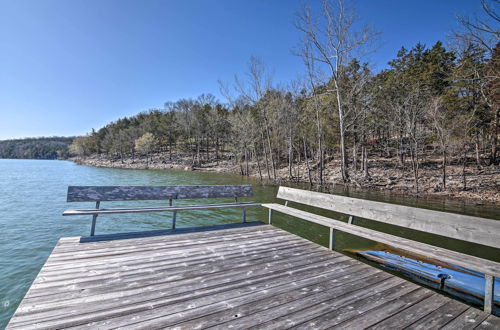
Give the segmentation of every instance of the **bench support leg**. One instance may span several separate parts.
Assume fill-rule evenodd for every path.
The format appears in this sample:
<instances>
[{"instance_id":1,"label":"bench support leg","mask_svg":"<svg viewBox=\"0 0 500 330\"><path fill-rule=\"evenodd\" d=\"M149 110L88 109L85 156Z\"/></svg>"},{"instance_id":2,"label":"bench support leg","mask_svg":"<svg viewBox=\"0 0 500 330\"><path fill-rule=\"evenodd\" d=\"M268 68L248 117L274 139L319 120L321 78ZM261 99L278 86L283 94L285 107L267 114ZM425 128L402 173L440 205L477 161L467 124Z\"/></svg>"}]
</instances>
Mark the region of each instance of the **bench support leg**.
<instances>
[{"instance_id":1,"label":"bench support leg","mask_svg":"<svg viewBox=\"0 0 500 330\"><path fill-rule=\"evenodd\" d=\"M95 235L95 231L96 221L98 215L96 214L94 214L92 220L90 236L94 236ZM98 209L99 209L100 205L100 201L97 201L96 204L95 208Z\"/></svg>"},{"instance_id":2,"label":"bench support leg","mask_svg":"<svg viewBox=\"0 0 500 330\"><path fill-rule=\"evenodd\" d=\"M244 223L246 223L246 208L243 208L242 212L243 222Z\"/></svg>"},{"instance_id":3,"label":"bench support leg","mask_svg":"<svg viewBox=\"0 0 500 330\"><path fill-rule=\"evenodd\" d=\"M272 209L269 209L268 218L268 223L271 224L272 224Z\"/></svg>"},{"instance_id":4,"label":"bench support leg","mask_svg":"<svg viewBox=\"0 0 500 330\"><path fill-rule=\"evenodd\" d=\"M350 215L348 220L348 224L353 224L354 220L354 216Z\"/></svg>"},{"instance_id":5,"label":"bench support leg","mask_svg":"<svg viewBox=\"0 0 500 330\"><path fill-rule=\"evenodd\" d=\"M177 213L175 210L173 213L172 226L172 230L175 230L176 228L176 217Z\"/></svg>"},{"instance_id":6,"label":"bench support leg","mask_svg":"<svg viewBox=\"0 0 500 330\"><path fill-rule=\"evenodd\" d=\"M484 312L489 313L490 313L491 315L493 306L494 300L495 277L491 275L485 274L485 287L484 308Z\"/></svg>"},{"instance_id":7,"label":"bench support leg","mask_svg":"<svg viewBox=\"0 0 500 330\"><path fill-rule=\"evenodd\" d=\"M95 235L95 231L96 223L97 215L93 215L91 227L90 236L94 236Z\"/></svg>"},{"instance_id":8,"label":"bench support leg","mask_svg":"<svg viewBox=\"0 0 500 330\"><path fill-rule=\"evenodd\" d=\"M329 249L332 250L334 250L335 246L335 231L334 229L330 227L329 245Z\"/></svg>"}]
</instances>

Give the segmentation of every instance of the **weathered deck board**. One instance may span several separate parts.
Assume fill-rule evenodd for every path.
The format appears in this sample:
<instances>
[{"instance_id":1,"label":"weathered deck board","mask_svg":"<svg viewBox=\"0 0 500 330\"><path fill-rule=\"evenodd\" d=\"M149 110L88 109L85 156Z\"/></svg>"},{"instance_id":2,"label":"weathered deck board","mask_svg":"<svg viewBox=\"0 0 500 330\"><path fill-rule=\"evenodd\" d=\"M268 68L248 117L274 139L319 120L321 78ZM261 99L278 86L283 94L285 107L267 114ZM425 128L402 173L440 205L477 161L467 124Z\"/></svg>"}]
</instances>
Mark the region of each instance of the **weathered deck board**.
<instances>
[{"instance_id":1,"label":"weathered deck board","mask_svg":"<svg viewBox=\"0 0 500 330\"><path fill-rule=\"evenodd\" d=\"M60 240L8 325L8 329L100 328L132 327L146 329L172 327L181 329L204 328L302 328L376 328L381 329L411 327L416 329L445 327L494 329L499 323L500 319L385 272L330 250L269 225L258 225L250 223L196 231L187 230L156 232L149 236L143 233L97 236L91 239L71 237Z\"/></svg>"}]
</instances>

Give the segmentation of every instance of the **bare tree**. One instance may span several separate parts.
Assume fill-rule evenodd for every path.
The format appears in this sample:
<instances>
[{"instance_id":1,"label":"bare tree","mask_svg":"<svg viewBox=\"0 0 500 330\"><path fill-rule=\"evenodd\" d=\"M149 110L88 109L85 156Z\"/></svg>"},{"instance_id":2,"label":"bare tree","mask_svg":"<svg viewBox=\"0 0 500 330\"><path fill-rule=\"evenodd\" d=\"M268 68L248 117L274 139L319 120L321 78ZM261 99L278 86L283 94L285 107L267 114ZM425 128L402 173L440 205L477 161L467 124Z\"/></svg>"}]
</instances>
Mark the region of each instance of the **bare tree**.
<instances>
[{"instance_id":1,"label":"bare tree","mask_svg":"<svg viewBox=\"0 0 500 330\"><path fill-rule=\"evenodd\" d=\"M321 106L318 94L317 88L321 83L321 73L317 71L316 61L311 51L311 43L306 39L300 51L297 55L301 56L307 69L306 90L309 90L312 99L312 103L314 110L316 126L316 130L318 149L319 163L318 161L319 169L318 177L320 186L323 186L324 182L323 180L324 162L323 137L323 132L320 111ZM304 139L304 149L306 160L307 160L306 144ZM308 170L310 175L309 163L307 162ZM311 179L309 179L310 183Z\"/></svg>"},{"instance_id":2,"label":"bare tree","mask_svg":"<svg viewBox=\"0 0 500 330\"><path fill-rule=\"evenodd\" d=\"M454 117L454 112L447 109L446 108L441 97L435 97L427 108L428 112L428 116L430 120L440 146L442 157L442 189L446 191L446 178L447 174L446 170L447 164L447 160L451 143L453 137L459 134L458 131L460 127L460 123Z\"/></svg>"},{"instance_id":3,"label":"bare tree","mask_svg":"<svg viewBox=\"0 0 500 330\"><path fill-rule=\"evenodd\" d=\"M248 63L247 79L243 80L235 75L234 89L240 96L236 98L232 97L230 90L224 83L219 82L221 91L227 99L233 102L237 100L241 105L254 107L257 112L258 116L262 121L257 127L263 143L262 147L266 162L266 168L271 162L272 176L275 181L277 177L277 161L274 152L272 140L269 107L269 101L267 97L272 88L272 75L269 74L263 61L256 57L252 56ZM270 174L268 170L268 176L270 179Z\"/></svg>"},{"instance_id":4,"label":"bare tree","mask_svg":"<svg viewBox=\"0 0 500 330\"><path fill-rule=\"evenodd\" d=\"M326 0L322 0L322 13L316 17L309 6L304 6L297 15L295 23L296 28L304 34L304 43L309 44L310 51L310 57L316 61L326 65L330 73L329 77L334 89L328 92L333 92L336 98L339 122L342 178L344 182L350 181L347 166L346 141L346 111L344 102L342 98L342 91L341 78L345 65L352 59L356 52L359 52L373 41L376 35L368 26L364 26L360 31L356 31L357 17L353 9L346 6L343 0L332 1Z\"/></svg>"},{"instance_id":5,"label":"bare tree","mask_svg":"<svg viewBox=\"0 0 500 330\"><path fill-rule=\"evenodd\" d=\"M418 194L419 191L419 171L420 165L419 150L423 137L422 133L419 127L425 116L425 110L428 106L428 99L424 89L421 85L413 86L413 87L405 97L403 101L404 102L403 109L403 115L409 140L409 147L413 173L414 177L415 189Z\"/></svg>"},{"instance_id":6,"label":"bare tree","mask_svg":"<svg viewBox=\"0 0 500 330\"><path fill-rule=\"evenodd\" d=\"M465 44L473 42L482 48L488 51L491 57L488 73L483 78L487 87L481 91L486 102L492 110L494 115L494 119L491 126L491 141L490 164L496 164L497 153L498 135L500 131L500 98L498 94L500 77L499 51L500 47L500 14L499 12L500 0L481 0L481 6L483 14L481 18L477 16L472 17L468 16L458 16L459 21L465 30L458 32L453 36L458 40Z\"/></svg>"},{"instance_id":7,"label":"bare tree","mask_svg":"<svg viewBox=\"0 0 500 330\"><path fill-rule=\"evenodd\" d=\"M490 53L492 52L494 47L500 40L500 13L498 12L500 4L500 0L481 0L480 3L484 14L482 19L476 16L472 17L466 16L458 16L459 23L461 23L465 30L465 34L471 36L475 42L488 49ZM464 33L458 33L458 35L462 34L463 36Z\"/></svg>"}]
</instances>

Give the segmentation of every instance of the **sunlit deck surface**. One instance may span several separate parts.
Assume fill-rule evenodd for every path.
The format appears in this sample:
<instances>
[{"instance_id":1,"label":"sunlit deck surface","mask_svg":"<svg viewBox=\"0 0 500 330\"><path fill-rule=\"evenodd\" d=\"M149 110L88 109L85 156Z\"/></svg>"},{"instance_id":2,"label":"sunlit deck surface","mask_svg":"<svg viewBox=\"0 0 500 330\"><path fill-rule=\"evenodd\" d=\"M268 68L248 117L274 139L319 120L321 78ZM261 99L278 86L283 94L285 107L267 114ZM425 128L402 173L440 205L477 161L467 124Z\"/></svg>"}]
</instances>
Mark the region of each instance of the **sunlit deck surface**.
<instances>
[{"instance_id":1,"label":"sunlit deck surface","mask_svg":"<svg viewBox=\"0 0 500 330\"><path fill-rule=\"evenodd\" d=\"M121 327L150 329L163 328L193 329L210 327L239 329L253 327L261 329L292 328L327 328L336 327L346 329L368 328L391 329L405 328L420 329L446 328L453 329L471 328L499 329L500 319L462 303L316 244L270 225L249 223L205 228L147 233L96 236L92 238L68 237L60 240L17 310L8 327L15 328L51 329L73 327L100 329Z\"/></svg>"}]
</instances>

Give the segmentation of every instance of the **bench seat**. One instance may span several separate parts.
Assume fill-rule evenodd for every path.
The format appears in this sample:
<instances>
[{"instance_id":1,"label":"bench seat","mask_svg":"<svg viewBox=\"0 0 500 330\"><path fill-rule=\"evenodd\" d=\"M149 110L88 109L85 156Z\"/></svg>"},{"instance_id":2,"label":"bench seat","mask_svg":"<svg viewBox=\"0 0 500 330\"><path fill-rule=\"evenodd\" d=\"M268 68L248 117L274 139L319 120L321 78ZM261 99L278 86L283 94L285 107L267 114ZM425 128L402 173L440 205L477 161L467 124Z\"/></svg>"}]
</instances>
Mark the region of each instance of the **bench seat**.
<instances>
[{"instance_id":1,"label":"bench seat","mask_svg":"<svg viewBox=\"0 0 500 330\"><path fill-rule=\"evenodd\" d=\"M290 207L279 204L269 203L271 204L262 204L263 207L285 214L319 224L337 230L382 243L394 248L405 250L424 257L445 262L497 277L500 277L500 263L473 256L450 250L415 241L384 233L363 227L322 216Z\"/></svg>"},{"instance_id":2,"label":"bench seat","mask_svg":"<svg viewBox=\"0 0 500 330\"><path fill-rule=\"evenodd\" d=\"M238 203L209 204L199 205L176 206L160 207L154 207L132 208L107 208L95 209L85 209L67 210L63 212L62 216L85 215L115 214L134 213L161 212L175 212L185 210L199 210L206 209L229 208L242 208L260 206L260 203L250 202L242 202Z\"/></svg>"}]
</instances>

